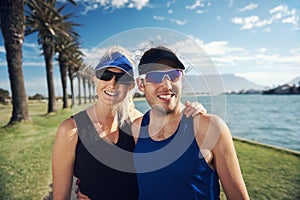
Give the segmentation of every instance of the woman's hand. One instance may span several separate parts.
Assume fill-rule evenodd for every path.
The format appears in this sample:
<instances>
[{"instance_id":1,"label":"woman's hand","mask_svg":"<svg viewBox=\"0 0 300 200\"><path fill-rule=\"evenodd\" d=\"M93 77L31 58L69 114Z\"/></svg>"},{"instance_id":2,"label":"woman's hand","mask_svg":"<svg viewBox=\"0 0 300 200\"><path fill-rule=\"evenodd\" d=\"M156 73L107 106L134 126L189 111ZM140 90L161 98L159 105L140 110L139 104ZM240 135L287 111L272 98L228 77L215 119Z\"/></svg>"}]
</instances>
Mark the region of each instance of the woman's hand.
<instances>
[{"instance_id":1,"label":"woman's hand","mask_svg":"<svg viewBox=\"0 0 300 200\"><path fill-rule=\"evenodd\" d=\"M187 101L183 104L186 106L184 110L184 113L188 119L191 115L194 118L195 117L199 114L206 114L207 112L207 111L202 104L196 101L191 103L192 102Z\"/></svg>"}]
</instances>

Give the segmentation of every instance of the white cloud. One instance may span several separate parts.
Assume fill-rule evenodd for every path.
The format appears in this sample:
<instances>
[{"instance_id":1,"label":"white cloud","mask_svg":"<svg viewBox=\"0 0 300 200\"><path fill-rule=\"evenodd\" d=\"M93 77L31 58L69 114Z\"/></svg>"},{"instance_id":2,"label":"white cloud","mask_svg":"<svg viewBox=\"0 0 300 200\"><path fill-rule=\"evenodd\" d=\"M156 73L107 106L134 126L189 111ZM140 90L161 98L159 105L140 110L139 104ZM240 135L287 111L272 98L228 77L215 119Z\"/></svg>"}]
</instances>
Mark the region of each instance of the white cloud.
<instances>
[{"instance_id":1,"label":"white cloud","mask_svg":"<svg viewBox=\"0 0 300 200\"><path fill-rule=\"evenodd\" d=\"M300 47L288 51L285 55L271 52L273 51L264 47L253 50L230 45L227 41L214 41L206 43L201 39L189 36L190 40L179 41L170 47L181 56L188 60L188 65L201 67L201 72L203 72L202 66L204 68L208 66L215 66L220 73L234 73L242 76L261 85L272 86L272 84L283 84L287 82L296 74L300 74L300 67L299 69L300 61ZM255 73L260 76L255 77Z\"/></svg>"},{"instance_id":2,"label":"white cloud","mask_svg":"<svg viewBox=\"0 0 300 200\"><path fill-rule=\"evenodd\" d=\"M258 4L251 3L242 8L239 8L238 11L241 12L249 11L253 10L258 7Z\"/></svg>"},{"instance_id":3,"label":"white cloud","mask_svg":"<svg viewBox=\"0 0 300 200\"><path fill-rule=\"evenodd\" d=\"M263 53L267 52L267 49L265 48L260 48L256 50L258 51L257 52Z\"/></svg>"},{"instance_id":4,"label":"white cloud","mask_svg":"<svg viewBox=\"0 0 300 200\"><path fill-rule=\"evenodd\" d=\"M165 19L165 17L159 16L154 15L153 18L156 20L160 21L164 21Z\"/></svg>"},{"instance_id":5,"label":"white cloud","mask_svg":"<svg viewBox=\"0 0 300 200\"><path fill-rule=\"evenodd\" d=\"M154 15L153 18L154 19L158 21L163 21L167 20L178 25L182 26L186 24L187 22L187 20L182 20L166 17Z\"/></svg>"},{"instance_id":6,"label":"white cloud","mask_svg":"<svg viewBox=\"0 0 300 200\"><path fill-rule=\"evenodd\" d=\"M289 52L294 55L299 55L300 58L300 47L297 48L289 50L291 51Z\"/></svg>"},{"instance_id":7,"label":"white cloud","mask_svg":"<svg viewBox=\"0 0 300 200\"><path fill-rule=\"evenodd\" d=\"M166 5L168 9L170 6L171 8L171 5L176 3L176 1L174 0L172 1L168 1Z\"/></svg>"},{"instance_id":8,"label":"white cloud","mask_svg":"<svg viewBox=\"0 0 300 200\"><path fill-rule=\"evenodd\" d=\"M293 25L293 29L299 30L299 17L298 13L295 8L290 10L286 5L279 5L269 10L270 16L264 19L260 19L259 16L254 15L246 17L236 17L231 19L232 23L236 24L241 25L241 30L248 30L256 28L261 28L266 27L274 23L291 24ZM252 4L249 4L249 5L245 7L240 9L240 11L244 11L248 9L249 11L250 7L255 7L254 5L250 6ZM269 27L264 30L269 31L271 31Z\"/></svg>"},{"instance_id":9,"label":"white cloud","mask_svg":"<svg viewBox=\"0 0 300 200\"><path fill-rule=\"evenodd\" d=\"M86 14L90 11L92 11L98 9L108 10L112 11L116 9L119 9L128 8L140 10L147 6L148 6L149 0L83 0L85 1L80 0L76 0L77 4L82 6L84 7L84 11L81 14L85 15ZM60 0L63 2L66 0Z\"/></svg>"},{"instance_id":10,"label":"white cloud","mask_svg":"<svg viewBox=\"0 0 300 200\"><path fill-rule=\"evenodd\" d=\"M273 8L268 12L272 14L273 14L277 12L284 12L284 13L288 12L288 7L284 5L281 5L277 6Z\"/></svg>"},{"instance_id":11,"label":"white cloud","mask_svg":"<svg viewBox=\"0 0 300 200\"><path fill-rule=\"evenodd\" d=\"M229 47L227 41L215 41L208 43L204 45L204 49L206 50L209 55L214 56L219 55L223 55L234 52L243 52L244 50L245 49L234 47Z\"/></svg>"},{"instance_id":12,"label":"white cloud","mask_svg":"<svg viewBox=\"0 0 300 200\"><path fill-rule=\"evenodd\" d=\"M205 6L202 0L196 0L194 4L192 5L188 5L187 4L186 9L193 10L199 7L204 7Z\"/></svg>"},{"instance_id":13,"label":"white cloud","mask_svg":"<svg viewBox=\"0 0 300 200\"><path fill-rule=\"evenodd\" d=\"M185 8L189 10L196 10L197 15L198 14L202 14L204 12L203 9L203 8L211 6L210 0L195 0L195 3L191 5L186 5ZM199 9L200 8L202 9Z\"/></svg>"},{"instance_id":14,"label":"white cloud","mask_svg":"<svg viewBox=\"0 0 300 200\"><path fill-rule=\"evenodd\" d=\"M6 53L5 48L4 46L0 46L0 53Z\"/></svg>"},{"instance_id":15,"label":"white cloud","mask_svg":"<svg viewBox=\"0 0 300 200\"><path fill-rule=\"evenodd\" d=\"M203 14L205 12L202 10L197 10L196 13L199 14Z\"/></svg>"},{"instance_id":16,"label":"white cloud","mask_svg":"<svg viewBox=\"0 0 300 200\"><path fill-rule=\"evenodd\" d=\"M132 8L137 8L135 9L140 10L147 6L149 2L149 0L131 0L130 6L131 4L132 6Z\"/></svg>"},{"instance_id":17,"label":"white cloud","mask_svg":"<svg viewBox=\"0 0 300 200\"><path fill-rule=\"evenodd\" d=\"M171 18L170 21L176 23L178 25L182 26L186 24L187 22L187 20L180 20Z\"/></svg>"}]
</instances>

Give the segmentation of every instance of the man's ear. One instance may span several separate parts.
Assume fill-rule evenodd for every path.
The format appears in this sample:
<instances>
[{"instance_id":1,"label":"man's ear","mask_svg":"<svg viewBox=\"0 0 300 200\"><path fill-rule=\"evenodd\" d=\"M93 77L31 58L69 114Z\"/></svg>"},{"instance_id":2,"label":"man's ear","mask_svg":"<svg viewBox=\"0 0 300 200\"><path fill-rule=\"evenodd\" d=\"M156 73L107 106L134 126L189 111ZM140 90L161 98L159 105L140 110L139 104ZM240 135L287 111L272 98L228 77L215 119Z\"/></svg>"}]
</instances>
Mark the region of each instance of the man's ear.
<instances>
[{"instance_id":1,"label":"man's ear","mask_svg":"<svg viewBox=\"0 0 300 200\"><path fill-rule=\"evenodd\" d=\"M144 92L144 86L143 79L139 78L136 79L137 85L138 87L141 92Z\"/></svg>"}]
</instances>

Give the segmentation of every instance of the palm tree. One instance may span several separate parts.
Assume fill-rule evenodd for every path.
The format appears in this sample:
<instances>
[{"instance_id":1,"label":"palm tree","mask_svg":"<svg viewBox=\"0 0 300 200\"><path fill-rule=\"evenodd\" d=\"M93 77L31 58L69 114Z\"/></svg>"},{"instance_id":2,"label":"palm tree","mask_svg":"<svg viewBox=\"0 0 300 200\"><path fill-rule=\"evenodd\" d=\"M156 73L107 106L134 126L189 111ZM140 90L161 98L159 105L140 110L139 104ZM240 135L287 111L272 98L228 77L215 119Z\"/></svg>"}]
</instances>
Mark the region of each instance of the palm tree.
<instances>
[{"instance_id":1,"label":"palm tree","mask_svg":"<svg viewBox=\"0 0 300 200\"><path fill-rule=\"evenodd\" d=\"M53 77L53 60L55 45L55 39L62 36L73 38L77 38L77 33L73 31L73 27L77 24L66 21L73 14L61 15L62 10L65 8L66 4L63 4L59 9L55 9L56 4L56 0L49 0L45 1L39 0L31 0L27 3L29 10L26 16L27 20L26 21L27 28L26 26L25 36L37 32L38 34L38 42L42 47L44 57L45 61L47 78L48 94L48 113L55 112L55 95Z\"/></svg>"},{"instance_id":2,"label":"palm tree","mask_svg":"<svg viewBox=\"0 0 300 200\"><path fill-rule=\"evenodd\" d=\"M71 106L73 107L75 104L75 98L74 89L73 82L74 84L73 78L75 77L76 71L77 73L82 65L83 61L83 55L81 51L76 51L73 55L71 64L69 66L69 76L71 91L72 98L72 102Z\"/></svg>"},{"instance_id":3,"label":"palm tree","mask_svg":"<svg viewBox=\"0 0 300 200\"><path fill-rule=\"evenodd\" d=\"M61 79L63 92L63 108L67 108L68 104L67 99L68 101L67 92L67 74L69 67L76 64L78 56L79 56L83 55L79 49L79 43L74 40L72 41L67 38L63 37L60 37L56 42L56 50L58 53L59 68L60 68Z\"/></svg>"},{"instance_id":4,"label":"palm tree","mask_svg":"<svg viewBox=\"0 0 300 200\"><path fill-rule=\"evenodd\" d=\"M79 55L73 54L74 56L72 58L72 64L69 65L68 70L68 74L70 82L71 95L72 99L71 102L71 106L72 108L75 104L75 100L74 87L74 77L78 76L76 75L79 70L81 65L82 65L83 61L82 55ZM80 90L79 91L80 93Z\"/></svg>"},{"instance_id":5,"label":"palm tree","mask_svg":"<svg viewBox=\"0 0 300 200\"><path fill-rule=\"evenodd\" d=\"M81 88L82 85L83 91L84 104L86 104L87 103L86 86L87 81L92 77L92 74L93 70L91 70L90 66L86 66L85 64L82 64L76 73L76 75L78 82L78 105L81 105L82 101Z\"/></svg>"},{"instance_id":6,"label":"palm tree","mask_svg":"<svg viewBox=\"0 0 300 200\"><path fill-rule=\"evenodd\" d=\"M88 103L87 102L87 88L85 87L88 87L89 93L89 95L91 95L91 91L90 89L91 85L90 82L92 79L93 71L90 66L83 68L83 70L81 70L81 74L79 75L81 75L84 97L84 104Z\"/></svg>"},{"instance_id":7,"label":"palm tree","mask_svg":"<svg viewBox=\"0 0 300 200\"><path fill-rule=\"evenodd\" d=\"M23 0L1 0L0 5L0 23L5 45L6 55L7 62L12 95L12 105L13 103L12 115L8 124L11 125L17 122L29 120L28 106L27 102L27 98L25 90L24 80L22 68L22 47L24 36L25 27L24 4Z\"/></svg>"},{"instance_id":8,"label":"palm tree","mask_svg":"<svg viewBox=\"0 0 300 200\"><path fill-rule=\"evenodd\" d=\"M81 83L82 77L81 79L82 75L81 77L81 71L77 71L76 75L78 82L78 105L81 105L82 101L81 103Z\"/></svg>"}]
</instances>

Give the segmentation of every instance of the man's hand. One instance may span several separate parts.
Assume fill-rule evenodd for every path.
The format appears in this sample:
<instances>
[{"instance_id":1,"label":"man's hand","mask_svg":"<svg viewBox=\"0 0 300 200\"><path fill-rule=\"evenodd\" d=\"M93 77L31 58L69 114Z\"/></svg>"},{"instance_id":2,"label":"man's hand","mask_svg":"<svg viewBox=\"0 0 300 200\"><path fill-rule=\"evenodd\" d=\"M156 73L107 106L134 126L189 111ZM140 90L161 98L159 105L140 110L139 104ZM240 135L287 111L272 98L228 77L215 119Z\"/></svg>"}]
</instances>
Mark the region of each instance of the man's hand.
<instances>
[{"instance_id":1,"label":"man's hand","mask_svg":"<svg viewBox=\"0 0 300 200\"><path fill-rule=\"evenodd\" d=\"M77 199L80 200L92 200L90 198L82 193L81 193L79 188L77 188L75 192L76 192L77 196Z\"/></svg>"}]
</instances>

